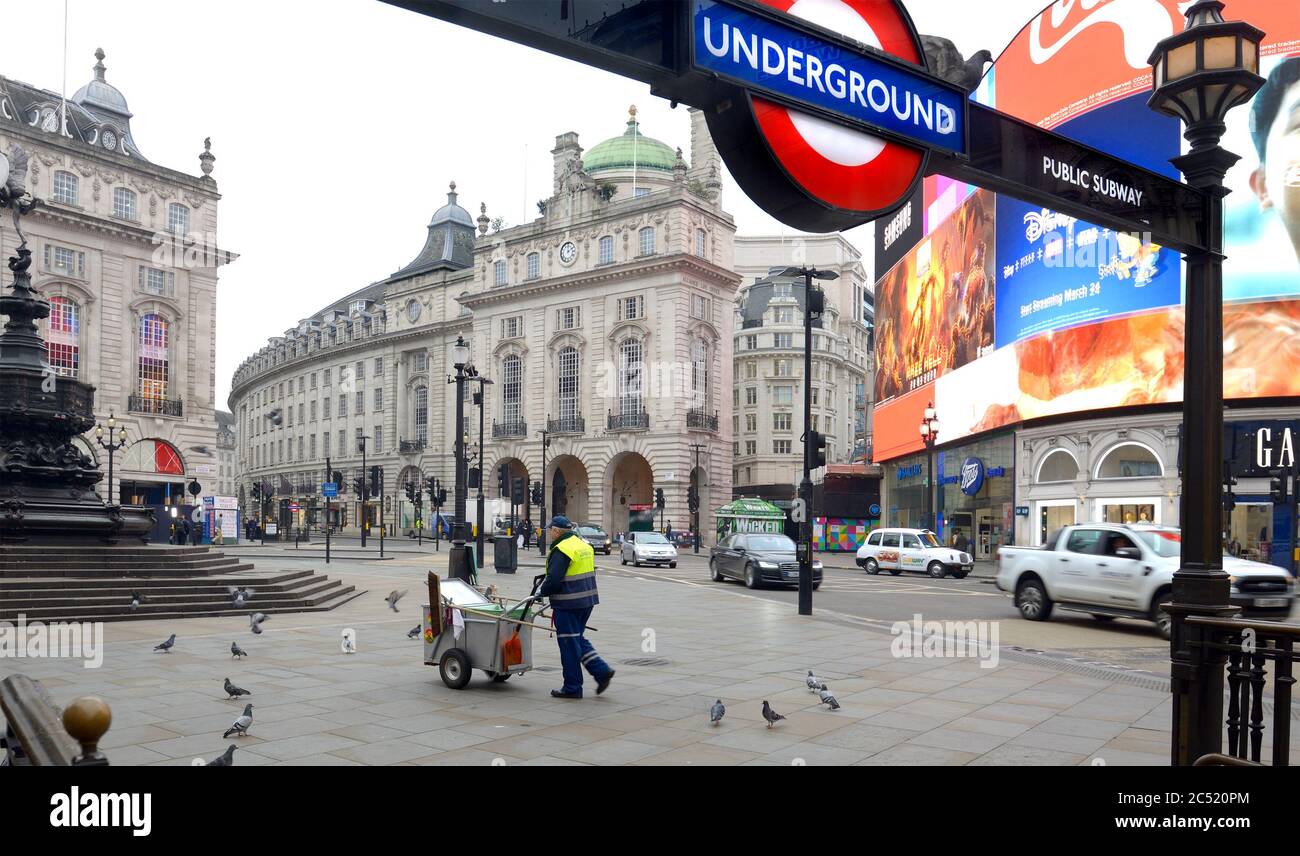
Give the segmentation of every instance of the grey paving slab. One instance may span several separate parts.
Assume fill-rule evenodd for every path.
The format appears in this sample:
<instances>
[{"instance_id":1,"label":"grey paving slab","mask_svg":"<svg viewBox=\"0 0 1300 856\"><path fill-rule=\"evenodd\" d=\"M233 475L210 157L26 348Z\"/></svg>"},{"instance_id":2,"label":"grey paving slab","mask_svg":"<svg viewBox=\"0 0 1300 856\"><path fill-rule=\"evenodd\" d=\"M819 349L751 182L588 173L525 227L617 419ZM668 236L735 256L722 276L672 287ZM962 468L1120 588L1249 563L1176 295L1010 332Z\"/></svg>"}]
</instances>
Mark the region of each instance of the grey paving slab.
<instances>
[{"instance_id":1,"label":"grey paving slab","mask_svg":"<svg viewBox=\"0 0 1300 856\"><path fill-rule=\"evenodd\" d=\"M609 693L569 703L548 696L560 680L555 639L540 633L533 638L536 671L498 686L477 673L466 690L449 690L421 659L421 645L403 639L412 617L391 615L379 596L362 597L332 612L274 616L260 637L227 618L108 624L104 667L87 671L74 661L23 661L21 671L42 681L59 704L93 691L113 706L114 722L102 745L117 764L187 764L193 757L212 758L236 741L236 763L339 765L635 764L639 765L938 764L1078 764L1109 755L1115 764L1150 763L1168 753L1169 693L1005 657L992 669L970 658L893 657L888 632L823 611L799 618L790 604L748 596L740 586L695 586L603 575L592 641L619 673ZM427 567L445 563L445 556L425 555L383 563L336 561L328 573L375 592L406 587L419 599ZM221 696L222 677L253 690L254 725L248 737L224 742L221 735L243 708ZM830 683L843 708L830 712L802 684L808 668ZM530 575L491 575L505 595L526 594ZM339 631L356 627L363 649L352 657L339 652ZM788 718L769 731L758 712L765 698ZM174 631L180 641L175 654L153 654L152 645ZM706 710L719 697L729 710L721 726L709 724ZM251 653L250 659L232 662L227 649L233 637ZM668 666L635 666L624 662L652 654L669 660ZM656 651L641 650L645 627L656 629ZM15 670L12 662L0 660L0 677Z\"/></svg>"}]
</instances>

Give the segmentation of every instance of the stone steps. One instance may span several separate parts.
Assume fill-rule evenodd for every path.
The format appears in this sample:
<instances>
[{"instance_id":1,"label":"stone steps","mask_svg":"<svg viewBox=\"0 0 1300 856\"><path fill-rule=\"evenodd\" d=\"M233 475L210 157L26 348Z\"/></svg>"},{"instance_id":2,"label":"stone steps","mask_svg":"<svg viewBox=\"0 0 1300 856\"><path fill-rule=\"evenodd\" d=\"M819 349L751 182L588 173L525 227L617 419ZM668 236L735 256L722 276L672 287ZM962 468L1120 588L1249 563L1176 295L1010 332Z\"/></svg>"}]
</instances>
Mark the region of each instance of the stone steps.
<instances>
[{"instance_id":1,"label":"stone steps","mask_svg":"<svg viewBox=\"0 0 1300 856\"><path fill-rule=\"evenodd\" d=\"M258 571L254 566L205 547L50 549L0 546L0 621L16 621L20 613L28 621L106 621L230 615L244 617L255 610L269 614L329 610L365 592L309 569ZM254 591L249 604L235 609L227 587L244 586ZM133 611L130 605L131 594L138 590L147 600Z\"/></svg>"}]
</instances>

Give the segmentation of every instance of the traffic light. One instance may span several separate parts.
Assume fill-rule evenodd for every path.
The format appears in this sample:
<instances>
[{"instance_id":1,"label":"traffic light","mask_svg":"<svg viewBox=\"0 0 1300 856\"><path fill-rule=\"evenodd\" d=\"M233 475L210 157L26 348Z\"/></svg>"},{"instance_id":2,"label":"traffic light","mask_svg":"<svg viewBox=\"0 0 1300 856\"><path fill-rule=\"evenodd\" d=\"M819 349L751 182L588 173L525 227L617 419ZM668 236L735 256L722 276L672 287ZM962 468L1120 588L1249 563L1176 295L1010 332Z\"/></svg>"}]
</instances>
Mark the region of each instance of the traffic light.
<instances>
[{"instance_id":1,"label":"traffic light","mask_svg":"<svg viewBox=\"0 0 1300 856\"><path fill-rule=\"evenodd\" d=\"M543 504L543 488L540 481L534 480L531 489L531 503L539 506Z\"/></svg>"},{"instance_id":2,"label":"traffic light","mask_svg":"<svg viewBox=\"0 0 1300 856\"><path fill-rule=\"evenodd\" d=\"M1272 502L1276 504L1282 504L1286 503L1288 499L1288 495L1285 476L1282 470L1269 470L1270 477L1269 492Z\"/></svg>"},{"instance_id":3,"label":"traffic light","mask_svg":"<svg viewBox=\"0 0 1300 856\"><path fill-rule=\"evenodd\" d=\"M1231 461L1224 461L1224 483L1223 508L1226 513L1230 513L1235 509L1236 501L1235 493L1232 488L1237 484L1237 480L1232 472L1232 468Z\"/></svg>"},{"instance_id":4,"label":"traffic light","mask_svg":"<svg viewBox=\"0 0 1300 856\"><path fill-rule=\"evenodd\" d=\"M436 504L439 507L445 506L447 501L447 493L446 488L438 488Z\"/></svg>"},{"instance_id":5,"label":"traffic light","mask_svg":"<svg viewBox=\"0 0 1300 856\"><path fill-rule=\"evenodd\" d=\"M370 492L372 496L380 496L383 492L383 474L381 466L372 466L370 469Z\"/></svg>"},{"instance_id":6,"label":"traffic light","mask_svg":"<svg viewBox=\"0 0 1300 856\"><path fill-rule=\"evenodd\" d=\"M499 496L504 497L508 495L509 491L509 470L508 465L503 464L499 467L498 482Z\"/></svg>"},{"instance_id":7,"label":"traffic light","mask_svg":"<svg viewBox=\"0 0 1300 856\"><path fill-rule=\"evenodd\" d=\"M827 437L826 435L814 430L811 434L812 451L810 469L815 469L825 466L827 462L826 448L827 446Z\"/></svg>"},{"instance_id":8,"label":"traffic light","mask_svg":"<svg viewBox=\"0 0 1300 856\"><path fill-rule=\"evenodd\" d=\"M824 300L825 292L819 288L814 287L809 290L808 297L808 311L813 318L819 318L824 312Z\"/></svg>"},{"instance_id":9,"label":"traffic light","mask_svg":"<svg viewBox=\"0 0 1300 856\"><path fill-rule=\"evenodd\" d=\"M408 481L405 486L405 491L408 501L415 502L417 498L417 491L414 482Z\"/></svg>"},{"instance_id":10,"label":"traffic light","mask_svg":"<svg viewBox=\"0 0 1300 856\"><path fill-rule=\"evenodd\" d=\"M367 484L365 477L359 476L354 479L353 485L355 493L359 496L361 496L366 493Z\"/></svg>"},{"instance_id":11,"label":"traffic light","mask_svg":"<svg viewBox=\"0 0 1300 856\"><path fill-rule=\"evenodd\" d=\"M470 467L467 472L467 487L470 489L478 489L480 486L480 475L481 471L479 467L475 466L476 467Z\"/></svg>"},{"instance_id":12,"label":"traffic light","mask_svg":"<svg viewBox=\"0 0 1300 856\"><path fill-rule=\"evenodd\" d=\"M251 491L251 495L254 500L260 501L262 497L260 484L255 482L252 486Z\"/></svg>"},{"instance_id":13,"label":"traffic light","mask_svg":"<svg viewBox=\"0 0 1300 856\"><path fill-rule=\"evenodd\" d=\"M693 484L688 487L688 510L693 513L697 511L699 507L699 499L698 490L696 486Z\"/></svg>"},{"instance_id":14,"label":"traffic light","mask_svg":"<svg viewBox=\"0 0 1300 856\"><path fill-rule=\"evenodd\" d=\"M511 485L510 497L513 505L523 505L525 502L525 478L517 477L512 480Z\"/></svg>"},{"instance_id":15,"label":"traffic light","mask_svg":"<svg viewBox=\"0 0 1300 856\"><path fill-rule=\"evenodd\" d=\"M655 503L656 507L662 510L666 505L666 501L663 489L661 488L656 488L655 499Z\"/></svg>"}]
</instances>

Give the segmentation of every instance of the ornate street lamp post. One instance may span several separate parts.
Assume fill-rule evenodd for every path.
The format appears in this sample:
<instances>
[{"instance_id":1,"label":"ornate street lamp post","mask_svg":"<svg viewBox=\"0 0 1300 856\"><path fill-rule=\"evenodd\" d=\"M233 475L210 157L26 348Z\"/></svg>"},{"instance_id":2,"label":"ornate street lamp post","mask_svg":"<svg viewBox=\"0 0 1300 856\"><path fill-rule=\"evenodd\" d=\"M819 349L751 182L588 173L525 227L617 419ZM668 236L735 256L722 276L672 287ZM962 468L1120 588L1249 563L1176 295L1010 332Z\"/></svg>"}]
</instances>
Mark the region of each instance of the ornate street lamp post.
<instances>
[{"instance_id":1,"label":"ornate street lamp post","mask_svg":"<svg viewBox=\"0 0 1300 856\"><path fill-rule=\"evenodd\" d=\"M933 472L933 451L936 444L940 425L933 402L928 402L923 414L923 419L920 425L920 433L927 451L927 475L925 489L925 518L922 522L923 527L934 531L938 530L935 525L934 496L935 490Z\"/></svg>"},{"instance_id":2,"label":"ornate street lamp post","mask_svg":"<svg viewBox=\"0 0 1300 856\"><path fill-rule=\"evenodd\" d=\"M117 428L114 413L110 413L107 423L107 433L105 427L97 424L95 434L97 443L108 452L108 465L107 504L112 505L118 505L113 490L114 458L116 451L126 446L126 427ZM108 437L108 442L104 439L106 432ZM114 428L118 429L115 436Z\"/></svg>"},{"instance_id":3,"label":"ornate street lamp post","mask_svg":"<svg viewBox=\"0 0 1300 856\"><path fill-rule=\"evenodd\" d=\"M1174 576L1172 602L1165 608L1170 618L1173 737L1172 761L1177 765L1192 765L1201 755L1221 751L1224 653L1212 651L1205 629L1183 623L1186 617L1231 615L1229 578L1222 568L1222 419L1223 377L1223 220L1226 172L1240 157L1219 147L1228 111L1249 100L1265 81L1257 74L1261 31L1243 22L1224 22L1220 0L1199 0L1186 9L1186 29L1159 42L1151 56L1154 90L1148 104L1153 110L1181 119L1191 150L1171 160L1190 185L1205 192L1205 250L1187 255L1183 421L1184 464L1182 471L1180 567Z\"/></svg>"},{"instance_id":4,"label":"ornate street lamp post","mask_svg":"<svg viewBox=\"0 0 1300 856\"><path fill-rule=\"evenodd\" d=\"M448 575L451 579L469 580L471 576L466 550L467 478L466 455L466 440L464 434L464 385L468 375L467 368L471 371L469 346L460 335L452 349L452 362L457 374L447 382L455 384L455 451L454 513L455 519L452 535L453 543L449 554Z\"/></svg>"}]
</instances>

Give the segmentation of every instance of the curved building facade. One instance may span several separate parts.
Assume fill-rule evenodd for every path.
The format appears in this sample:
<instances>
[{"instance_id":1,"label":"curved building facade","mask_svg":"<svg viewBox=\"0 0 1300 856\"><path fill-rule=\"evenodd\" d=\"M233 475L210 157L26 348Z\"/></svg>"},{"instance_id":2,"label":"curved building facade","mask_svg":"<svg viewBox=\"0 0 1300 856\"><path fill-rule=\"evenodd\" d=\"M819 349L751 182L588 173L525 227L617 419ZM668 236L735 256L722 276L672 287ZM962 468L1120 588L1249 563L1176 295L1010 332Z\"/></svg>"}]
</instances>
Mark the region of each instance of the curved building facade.
<instances>
[{"instance_id":1,"label":"curved building facade","mask_svg":"<svg viewBox=\"0 0 1300 856\"><path fill-rule=\"evenodd\" d=\"M408 265L312 314L243 362L235 375L229 405L241 430L238 458L243 486L267 482L276 490L273 516L281 526L322 526L324 500L319 495L327 455L345 478L330 523L351 532L364 520L407 533L415 513L405 495L406 482L436 476L452 496L456 432L467 436L474 466L484 464L484 494L496 499L500 468L530 484L545 479L547 511L624 532L651 507L658 487L668 502L662 519L679 531L690 527L686 493L693 482L700 489L703 532L714 531L709 512L731 496L730 429L732 303L739 278L733 272L734 223L718 204L717 157L698 114L692 114L692 161L641 134L634 112L624 135L593 147L586 158L573 132L556 137L552 191L533 222L492 232L486 204L473 214L460 205L455 186L428 226L424 247ZM451 348L460 336L470 345L473 365L484 379L483 462L478 461L479 412L471 396L479 385L467 382L464 424L456 426ZM361 438L367 466L383 467L383 496L362 509L352 483L362 474ZM637 160L626 164L620 150L635 139ZM524 504L521 515L540 524L540 510Z\"/></svg>"}]
</instances>

